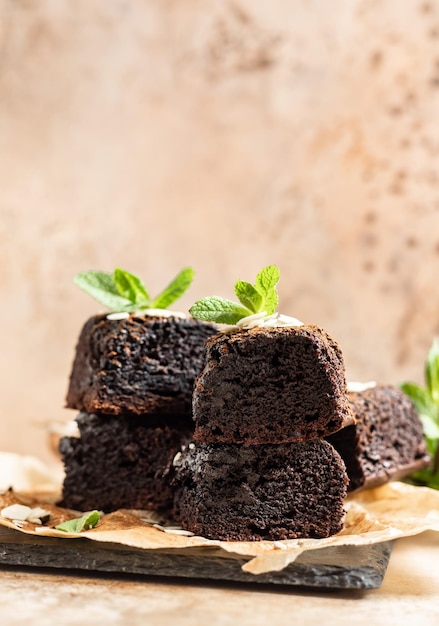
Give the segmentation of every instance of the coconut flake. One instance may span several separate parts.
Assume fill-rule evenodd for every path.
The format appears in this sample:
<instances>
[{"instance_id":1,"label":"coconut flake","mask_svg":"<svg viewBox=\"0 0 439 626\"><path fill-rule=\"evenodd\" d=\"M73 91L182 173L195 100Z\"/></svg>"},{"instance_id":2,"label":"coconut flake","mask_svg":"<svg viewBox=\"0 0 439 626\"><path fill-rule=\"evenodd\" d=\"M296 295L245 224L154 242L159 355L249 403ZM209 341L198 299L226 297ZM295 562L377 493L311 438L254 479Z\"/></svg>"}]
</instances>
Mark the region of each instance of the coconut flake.
<instances>
[{"instance_id":1,"label":"coconut flake","mask_svg":"<svg viewBox=\"0 0 439 626\"><path fill-rule=\"evenodd\" d=\"M116 321L125 319L129 318L130 314L127 312L115 312L107 315L106 318L109 320Z\"/></svg>"},{"instance_id":2,"label":"coconut flake","mask_svg":"<svg viewBox=\"0 0 439 626\"><path fill-rule=\"evenodd\" d=\"M31 511L31 507L25 505L17 504L13 504L1 510L0 515L7 519L21 521L26 521L28 516Z\"/></svg>"},{"instance_id":3,"label":"coconut flake","mask_svg":"<svg viewBox=\"0 0 439 626\"><path fill-rule=\"evenodd\" d=\"M229 333L244 329L249 329L257 327L267 328L268 327L299 327L305 324L296 318L277 313L269 315L265 312L260 312L245 317L239 320L236 325L218 324L217 327L220 332Z\"/></svg>"},{"instance_id":4,"label":"coconut flake","mask_svg":"<svg viewBox=\"0 0 439 626\"><path fill-rule=\"evenodd\" d=\"M363 382L349 381L351 382L347 382L347 391L350 392L360 392L376 387L377 383L374 381Z\"/></svg>"},{"instance_id":5,"label":"coconut flake","mask_svg":"<svg viewBox=\"0 0 439 626\"><path fill-rule=\"evenodd\" d=\"M171 534L186 536L194 536L194 533L193 533L178 526L163 526L159 524L153 524L153 527L166 533Z\"/></svg>"},{"instance_id":6,"label":"coconut flake","mask_svg":"<svg viewBox=\"0 0 439 626\"><path fill-rule=\"evenodd\" d=\"M46 522L50 516L50 512L40 507L36 507L32 508L28 506L16 503L2 509L0 513L3 518L10 519L17 525L22 526L24 522L28 522L41 525L44 519Z\"/></svg>"},{"instance_id":7,"label":"coconut flake","mask_svg":"<svg viewBox=\"0 0 439 626\"><path fill-rule=\"evenodd\" d=\"M182 455L182 454L180 451L176 453L173 459L173 463L172 461L173 466L175 466L179 463L178 462Z\"/></svg>"}]
</instances>

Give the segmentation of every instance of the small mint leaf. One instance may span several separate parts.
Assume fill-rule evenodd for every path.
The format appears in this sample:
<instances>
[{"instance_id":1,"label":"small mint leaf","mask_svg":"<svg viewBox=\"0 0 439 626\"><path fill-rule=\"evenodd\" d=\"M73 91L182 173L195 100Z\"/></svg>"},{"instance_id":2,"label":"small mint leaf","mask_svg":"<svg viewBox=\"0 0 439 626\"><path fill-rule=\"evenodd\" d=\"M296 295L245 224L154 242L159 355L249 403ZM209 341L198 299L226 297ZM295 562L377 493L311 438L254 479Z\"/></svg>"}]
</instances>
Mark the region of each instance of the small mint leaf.
<instances>
[{"instance_id":1,"label":"small mint leaf","mask_svg":"<svg viewBox=\"0 0 439 626\"><path fill-rule=\"evenodd\" d=\"M243 307L236 303L216 296L210 296L202 299L196 302L189 310L190 314L195 318L201 320L232 325L237 323L242 318L252 314L252 311Z\"/></svg>"},{"instance_id":2,"label":"small mint leaf","mask_svg":"<svg viewBox=\"0 0 439 626\"><path fill-rule=\"evenodd\" d=\"M261 311L261 306L263 299L261 294L257 291L255 287L246 281L239 280L235 283L234 290L236 295L242 304L253 313L257 313Z\"/></svg>"},{"instance_id":3,"label":"small mint leaf","mask_svg":"<svg viewBox=\"0 0 439 626\"><path fill-rule=\"evenodd\" d=\"M269 315L273 314L276 310L279 300L276 288L280 278L280 271L276 265L271 265L262 269L258 274L256 278L255 287L262 297L262 301L260 310L264 310Z\"/></svg>"},{"instance_id":4,"label":"small mint leaf","mask_svg":"<svg viewBox=\"0 0 439 626\"><path fill-rule=\"evenodd\" d=\"M153 301L150 306L153 308L165 309L182 296L187 291L193 280L195 272L192 268L188 267L182 270L171 282Z\"/></svg>"},{"instance_id":5,"label":"small mint leaf","mask_svg":"<svg viewBox=\"0 0 439 626\"><path fill-rule=\"evenodd\" d=\"M427 416L432 419L436 419L437 413L437 408L433 402L427 389L421 387L415 383L406 382L406 383L401 384L401 389L411 400L418 414Z\"/></svg>"},{"instance_id":6,"label":"small mint leaf","mask_svg":"<svg viewBox=\"0 0 439 626\"><path fill-rule=\"evenodd\" d=\"M428 390L434 402L439 403L439 341L435 338L433 341L428 353L425 368L425 377Z\"/></svg>"},{"instance_id":7,"label":"small mint leaf","mask_svg":"<svg viewBox=\"0 0 439 626\"><path fill-rule=\"evenodd\" d=\"M98 523L100 519L100 514L98 510L94 510L85 514L81 517L72 519L55 526L56 529L62 531L72 533L80 533L81 531L90 529L95 527Z\"/></svg>"},{"instance_id":8,"label":"small mint leaf","mask_svg":"<svg viewBox=\"0 0 439 626\"><path fill-rule=\"evenodd\" d=\"M98 271L88 271L76 275L73 279L74 284L90 295L101 304L113 311L130 311L132 304L130 300L120 295L114 282L112 274Z\"/></svg>"},{"instance_id":9,"label":"small mint leaf","mask_svg":"<svg viewBox=\"0 0 439 626\"><path fill-rule=\"evenodd\" d=\"M150 302L150 298L145 286L140 278L120 268L115 268L113 275L113 279L117 290L120 295L128 300L132 303L141 305L142 308L148 308Z\"/></svg>"},{"instance_id":10,"label":"small mint leaf","mask_svg":"<svg viewBox=\"0 0 439 626\"><path fill-rule=\"evenodd\" d=\"M280 273L279 268L275 265L271 265L262 269L258 274L256 278L255 287L261 294L265 294L274 289L275 289L280 279Z\"/></svg>"},{"instance_id":11,"label":"small mint leaf","mask_svg":"<svg viewBox=\"0 0 439 626\"><path fill-rule=\"evenodd\" d=\"M414 383L402 383L401 388L411 399L422 423L426 445L432 460L430 466L424 470L415 473L408 477L407 481L416 484L424 485L434 489L439 489L439 341L434 339L428 353L424 370L426 385L425 389Z\"/></svg>"},{"instance_id":12,"label":"small mint leaf","mask_svg":"<svg viewBox=\"0 0 439 626\"><path fill-rule=\"evenodd\" d=\"M439 440L439 426L437 422L432 418L428 415L424 414L419 414L419 416L423 426L423 429L426 439L430 440L431 445L434 446L434 442Z\"/></svg>"}]
</instances>

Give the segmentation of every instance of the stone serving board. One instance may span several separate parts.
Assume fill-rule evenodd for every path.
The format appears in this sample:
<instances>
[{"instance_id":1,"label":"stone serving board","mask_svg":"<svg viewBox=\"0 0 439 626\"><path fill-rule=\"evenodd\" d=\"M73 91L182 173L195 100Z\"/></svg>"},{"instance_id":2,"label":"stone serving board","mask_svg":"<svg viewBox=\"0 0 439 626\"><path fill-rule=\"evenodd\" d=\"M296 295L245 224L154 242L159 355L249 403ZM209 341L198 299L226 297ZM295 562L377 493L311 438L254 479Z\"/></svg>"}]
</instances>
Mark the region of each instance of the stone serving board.
<instances>
[{"instance_id":1,"label":"stone serving board","mask_svg":"<svg viewBox=\"0 0 439 626\"><path fill-rule=\"evenodd\" d=\"M120 575L128 574L223 581L288 585L332 589L371 589L380 587L388 565L393 542L388 542L362 546L339 546L304 552L294 562L281 571L255 575L244 572L240 569L247 559L233 555L217 556L204 549L145 550L114 543L99 543L84 539L61 539L29 535L4 527L0 527L0 566L13 566L58 569L73 571L104 572Z\"/></svg>"}]
</instances>

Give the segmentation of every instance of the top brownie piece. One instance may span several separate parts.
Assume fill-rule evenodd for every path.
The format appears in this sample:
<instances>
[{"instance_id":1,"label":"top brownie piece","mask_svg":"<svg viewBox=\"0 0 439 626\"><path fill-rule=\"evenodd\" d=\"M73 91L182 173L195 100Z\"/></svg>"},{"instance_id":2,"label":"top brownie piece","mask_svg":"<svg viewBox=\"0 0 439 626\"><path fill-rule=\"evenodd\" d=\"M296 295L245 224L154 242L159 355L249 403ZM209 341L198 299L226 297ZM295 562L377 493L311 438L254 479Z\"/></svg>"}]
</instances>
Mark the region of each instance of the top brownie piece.
<instances>
[{"instance_id":1,"label":"top brownie piece","mask_svg":"<svg viewBox=\"0 0 439 626\"><path fill-rule=\"evenodd\" d=\"M138 415L153 413L157 415L190 415L192 391L195 377L203 369L206 339L217 332L214 325L190 318L182 319L175 317L147 317L131 315L127 319L115 320L107 319L107 315L97 315L87 321L81 331L76 349L65 406L82 412L115 415L123 413Z\"/></svg>"},{"instance_id":2,"label":"top brownie piece","mask_svg":"<svg viewBox=\"0 0 439 626\"><path fill-rule=\"evenodd\" d=\"M207 341L206 365L194 384L193 411L195 423L194 439L201 442L256 444L297 442L322 438L354 421L346 390L345 370L341 350L325 331L315 326L309 325L298 327L268 328L252 328L228 334L220 334Z\"/></svg>"}]
</instances>

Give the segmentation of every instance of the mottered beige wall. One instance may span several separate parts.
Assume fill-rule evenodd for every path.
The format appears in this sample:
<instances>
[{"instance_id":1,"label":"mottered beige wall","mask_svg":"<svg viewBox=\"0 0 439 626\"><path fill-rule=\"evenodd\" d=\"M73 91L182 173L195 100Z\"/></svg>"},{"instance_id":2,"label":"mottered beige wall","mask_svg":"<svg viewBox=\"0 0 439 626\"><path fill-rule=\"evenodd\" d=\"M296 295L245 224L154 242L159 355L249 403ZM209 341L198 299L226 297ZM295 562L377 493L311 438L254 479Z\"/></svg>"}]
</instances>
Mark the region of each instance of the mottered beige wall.
<instances>
[{"instance_id":1,"label":"mottered beige wall","mask_svg":"<svg viewBox=\"0 0 439 626\"><path fill-rule=\"evenodd\" d=\"M407 378L422 381L424 357L439 324L439 3L413 0L272 1L256 0L163 2L159 0L41 0L0 0L0 269L2 338L0 356L0 449L50 457L43 423L75 416L62 408L76 339L84 321L100 307L71 284L72 275L86 269L111 270L118 265L141 275L154 293L182 267L190 264L198 271L192 288L178 306L186 310L196 298L213 293L231 298L236 278L251 280L262 266L275 262L281 268L280 311L326 327L343 348L349 379L397 383Z\"/></svg>"}]
</instances>

